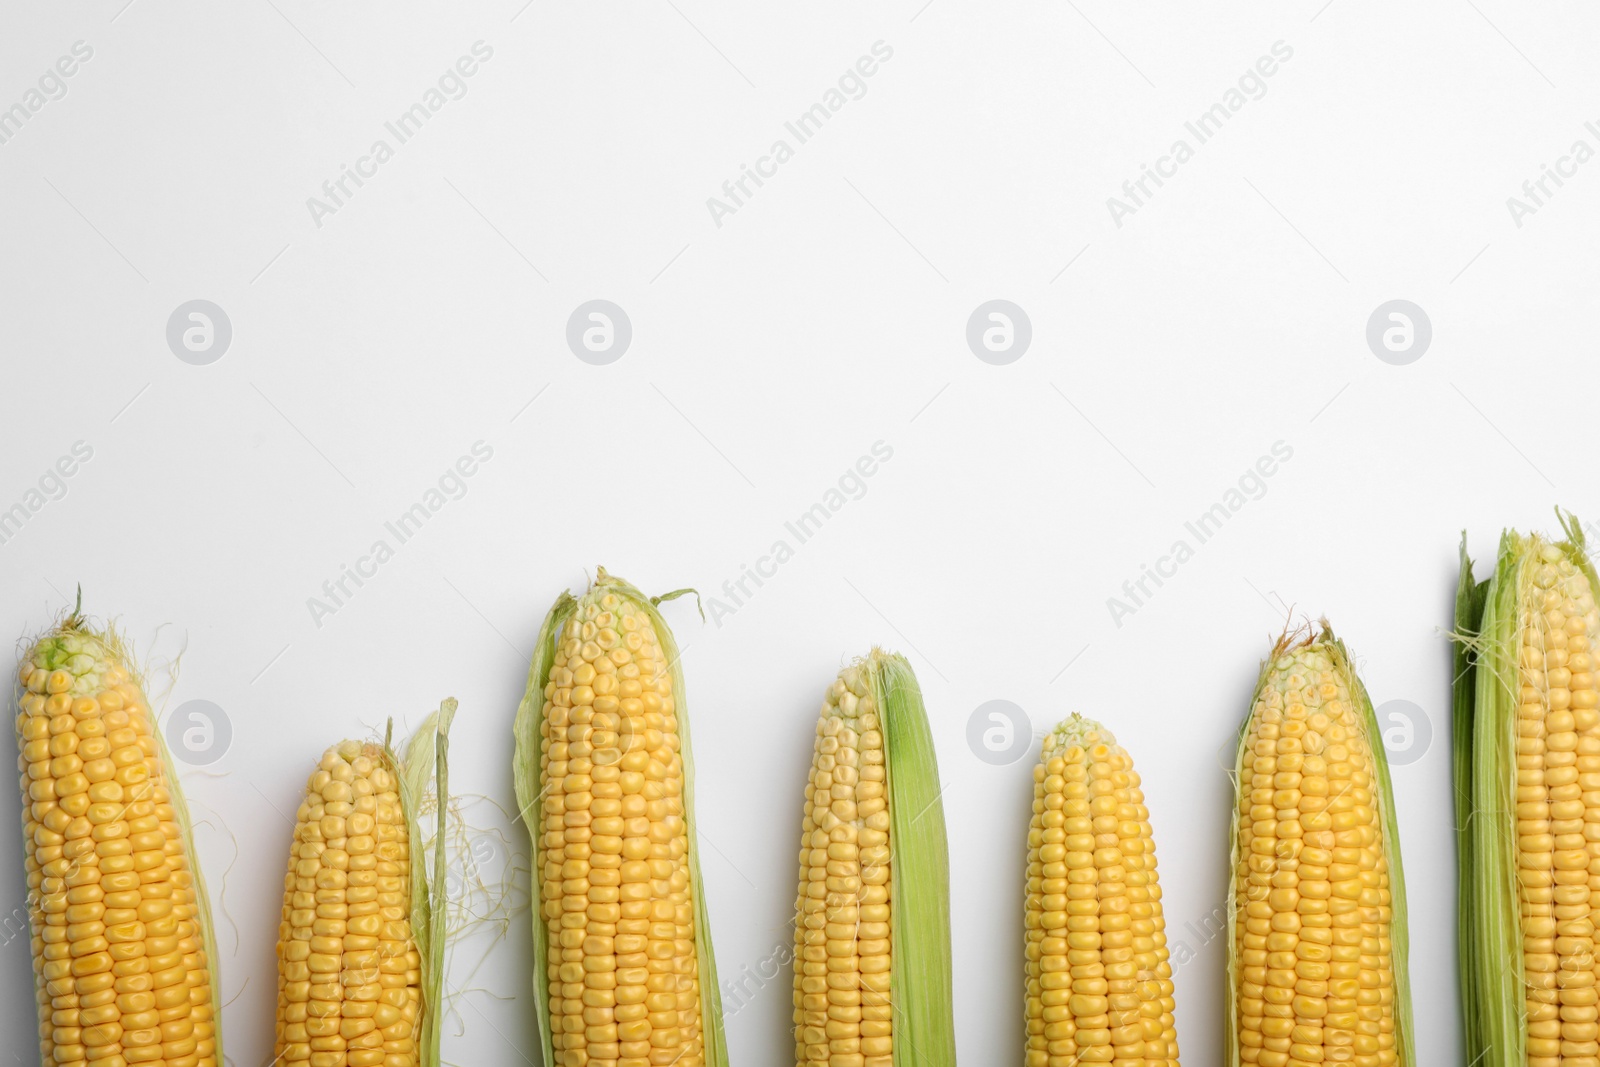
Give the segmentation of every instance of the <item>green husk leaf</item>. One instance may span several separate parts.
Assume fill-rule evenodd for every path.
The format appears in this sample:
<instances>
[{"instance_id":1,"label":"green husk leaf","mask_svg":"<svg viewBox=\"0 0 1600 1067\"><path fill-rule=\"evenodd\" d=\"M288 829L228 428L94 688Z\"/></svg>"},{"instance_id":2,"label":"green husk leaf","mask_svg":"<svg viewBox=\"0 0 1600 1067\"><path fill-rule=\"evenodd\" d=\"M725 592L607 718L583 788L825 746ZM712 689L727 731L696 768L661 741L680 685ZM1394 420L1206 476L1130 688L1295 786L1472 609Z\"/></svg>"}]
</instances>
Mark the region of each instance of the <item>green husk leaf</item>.
<instances>
[{"instance_id":1,"label":"green husk leaf","mask_svg":"<svg viewBox=\"0 0 1600 1067\"><path fill-rule=\"evenodd\" d=\"M1456 599L1453 656L1452 715L1452 770L1457 843L1458 893L1458 961L1466 1061L1476 1064L1485 1050L1481 1021L1477 1014L1476 969L1469 964L1474 951L1475 907L1474 883L1478 875L1473 849L1472 818L1472 770L1478 634L1481 628L1489 583L1475 581L1464 532L1460 549L1461 570Z\"/></svg>"},{"instance_id":2,"label":"green husk leaf","mask_svg":"<svg viewBox=\"0 0 1600 1067\"><path fill-rule=\"evenodd\" d=\"M1324 637L1337 651L1335 661L1347 676L1364 726L1380 786L1381 815L1384 825L1384 852L1390 879L1391 907L1390 939L1395 990L1394 1005L1398 1062L1406 1067L1415 1067L1416 1057L1413 1001L1409 976L1409 936L1408 907L1399 830L1391 776L1382 734L1369 694L1355 670L1343 642L1335 639L1324 623Z\"/></svg>"},{"instance_id":3,"label":"green husk leaf","mask_svg":"<svg viewBox=\"0 0 1600 1067\"><path fill-rule=\"evenodd\" d=\"M1531 568L1542 565L1538 551L1550 543L1586 577L1592 590L1600 595L1600 579L1586 553L1584 532L1575 515L1556 510L1566 541L1556 542L1510 530L1502 532L1494 573L1473 592L1482 601L1478 625L1470 626L1471 603L1464 618L1458 606L1457 640L1471 651L1471 673L1458 675L1455 713L1457 774L1466 773L1467 786L1458 937L1467 1053L1485 1067L1512 1067L1526 1062L1528 1034L1524 1004L1525 974L1520 916L1515 810L1521 616ZM1470 562L1463 557L1462 589L1471 584Z\"/></svg>"},{"instance_id":4,"label":"green husk leaf","mask_svg":"<svg viewBox=\"0 0 1600 1067\"><path fill-rule=\"evenodd\" d=\"M193 821L184 796L174 762L159 724L153 724L152 732L167 779L171 805L181 829L185 854L194 883L194 895L199 913L199 922L205 947L214 1017L213 1032L216 1062L223 1062L221 1013L223 1004L220 979L221 964L214 932L211 902L194 843ZM102 642L113 648L120 646L120 641L108 642L116 640L102 637ZM75 621L81 608L81 586L79 592L79 606L72 617Z\"/></svg>"},{"instance_id":5,"label":"green husk leaf","mask_svg":"<svg viewBox=\"0 0 1600 1067\"><path fill-rule=\"evenodd\" d=\"M1471 752L1470 852L1474 866L1469 885L1473 907L1459 918L1469 925L1462 938L1470 948L1463 969L1476 999L1471 1019L1477 1044L1487 1064L1525 1063L1526 1035L1522 1020L1524 971L1520 929L1515 841L1510 824L1515 802L1516 656L1522 573L1526 558L1526 542L1512 531L1503 533L1494 574L1486 584L1485 603L1476 642Z\"/></svg>"},{"instance_id":6,"label":"green husk leaf","mask_svg":"<svg viewBox=\"0 0 1600 1067\"><path fill-rule=\"evenodd\" d=\"M696 911L696 944L705 1064L709 1067L728 1067L728 1055L721 1000L700 863L694 808L694 769L688 710L679 649L656 604L691 593L693 589L680 589L653 599L633 586L598 567L596 580L584 599L611 593L634 603L649 618L669 665L677 714L681 757L684 769L683 805L687 831L691 889ZM532 842L532 912L535 965L534 990L535 1009L547 1065L556 1063L551 1035L547 980L548 938L541 910L541 865L537 862L540 808L544 788L540 780L540 740L544 695L561 631L581 603L565 591L556 601L541 628L530 668L528 685L514 721L515 747L513 773L521 816Z\"/></svg>"},{"instance_id":7,"label":"green husk leaf","mask_svg":"<svg viewBox=\"0 0 1600 1067\"><path fill-rule=\"evenodd\" d=\"M543 1050L542 1064L555 1064L548 1003L547 966L549 952L547 931L542 915L541 866L537 859L543 791L540 775L541 733L544 689L554 662L557 637L576 609L578 604L569 592L562 592L542 623L533 652L527 686L514 720L514 739L513 777L520 817L528 830L532 847L530 900L532 916L534 958L533 981L535 1016Z\"/></svg>"},{"instance_id":8,"label":"green husk leaf","mask_svg":"<svg viewBox=\"0 0 1600 1067\"><path fill-rule=\"evenodd\" d=\"M1234 879L1241 859L1237 816L1229 815L1229 859L1226 892L1227 922L1224 935L1228 938L1225 960L1224 1006L1224 1035L1225 1063L1233 1067L1241 1062L1237 1026L1238 965L1234 931L1238 929L1238 920ZM1234 763L1230 774L1235 790L1235 811L1245 755L1250 718L1266 680L1270 660L1264 663L1244 717L1238 727Z\"/></svg>"},{"instance_id":9,"label":"green husk leaf","mask_svg":"<svg viewBox=\"0 0 1600 1067\"><path fill-rule=\"evenodd\" d=\"M438 711L430 714L407 741L403 758L397 758L386 735L384 751L398 774L403 814L409 829L412 900L411 923L420 958L423 1008L417 1042L420 1067L440 1067L444 950L448 935L446 924L446 851L448 808L447 736L459 702L452 698L443 701ZM430 784L434 785L436 822L431 869L423 842L421 809Z\"/></svg>"},{"instance_id":10,"label":"green husk leaf","mask_svg":"<svg viewBox=\"0 0 1600 1067\"><path fill-rule=\"evenodd\" d=\"M1376 768L1384 853L1390 876L1391 910L1390 938L1395 989L1394 1004L1397 1060L1404 1067L1415 1067L1416 1059L1412 1000L1408 968L1409 946L1406 897L1401 848L1392 784L1381 729L1368 693L1355 670L1347 648L1324 619L1319 634L1303 631L1281 635L1263 665L1240 736L1235 765L1235 790L1241 777L1249 719L1279 657L1306 646L1323 649L1345 680ZM1225 1038L1229 1065L1241 1064L1236 1027L1237 948L1231 932L1237 928L1237 907L1231 879L1228 894L1228 943ZM1238 816L1230 818L1230 872L1237 869L1239 859Z\"/></svg>"},{"instance_id":11,"label":"green husk leaf","mask_svg":"<svg viewBox=\"0 0 1600 1067\"><path fill-rule=\"evenodd\" d=\"M956 1062L948 876L948 845L935 746L921 693L912 668L903 656L874 649L863 663L881 714L890 822L891 878L891 987L894 1010L893 1067L954 1067Z\"/></svg>"}]
</instances>

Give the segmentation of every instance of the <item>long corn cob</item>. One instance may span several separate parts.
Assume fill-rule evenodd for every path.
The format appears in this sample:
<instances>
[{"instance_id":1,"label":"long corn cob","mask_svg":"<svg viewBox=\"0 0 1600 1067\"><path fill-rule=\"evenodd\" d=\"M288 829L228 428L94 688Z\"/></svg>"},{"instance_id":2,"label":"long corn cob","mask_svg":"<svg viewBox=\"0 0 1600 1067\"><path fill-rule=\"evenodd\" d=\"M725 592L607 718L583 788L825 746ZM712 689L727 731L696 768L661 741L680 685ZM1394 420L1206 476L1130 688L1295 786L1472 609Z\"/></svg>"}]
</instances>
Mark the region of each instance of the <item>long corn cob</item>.
<instances>
[{"instance_id":1,"label":"long corn cob","mask_svg":"<svg viewBox=\"0 0 1600 1067\"><path fill-rule=\"evenodd\" d=\"M827 690L817 725L812 767L805 793L796 906L794 1008L797 1067L954 1067L947 847L935 752L916 677L903 657L876 650L843 671Z\"/></svg>"},{"instance_id":2,"label":"long corn cob","mask_svg":"<svg viewBox=\"0 0 1600 1067\"><path fill-rule=\"evenodd\" d=\"M145 695L115 635L89 630L76 613L37 642L22 659L18 728L29 909L37 983L42 1061L48 1067L150 1063L176 1067L214 1067L221 1062L215 947L210 938L209 905L194 854L189 824L177 781Z\"/></svg>"},{"instance_id":3,"label":"long corn cob","mask_svg":"<svg viewBox=\"0 0 1600 1067\"><path fill-rule=\"evenodd\" d=\"M275 1062L291 1067L437 1067L439 1061L439 999L442 982L447 733L457 703L451 699L414 734L402 763L388 744L345 741L328 749L307 781L306 798L298 809L279 927ZM431 779L437 786L437 826L433 871L428 872L421 840L419 806Z\"/></svg>"},{"instance_id":4,"label":"long corn cob","mask_svg":"<svg viewBox=\"0 0 1600 1067\"><path fill-rule=\"evenodd\" d=\"M1464 544L1456 626L1464 653L1458 664L1454 736L1461 874L1460 940L1464 1015L1469 1061L1492 1067L1593 1067L1600 1062L1600 998L1597 994L1596 924L1600 921L1600 694L1597 690L1595 651L1600 642L1596 573L1585 554L1582 530L1571 516L1561 517L1569 538L1562 542L1506 531L1493 576L1482 584L1474 581Z\"/></svg>"},{"instance_id":5,"label":"long corn cob","mask_svg":"<svg viewBox=\"0 0 1600 1067\"><path fill-rule=\"evenodd\" d=\"M1114 1063L1152 1067L1178 1067L1172 976L1148 811L1130 756L1103 725L1075 714L1045 738L1034 774L1034 802L1029 834L1025 919L1027 1067L1072 1067L1080 1063Z\"/></svg>"},{"instance_id":6,"label":"long corn cob","mask_svg":"<svg viewBox=\"0 0 1600 1067\"><path fill-rule=\"evenodd\" d=\"M1241 731L1236 768L1237 802L1233 827L1227 1013L1228 1063L1288 1067L1330 1063L1372 1067L1414 1064L1407 954L1405 895L1391 784L1377 719L1345 649L1324 623L1321 634L1281 637L1263 667L1250 714Z\"/></svg>"},{"instance_id":7,"label":"long corn cob","mask_svg":"<svg viewBox=\"0 0 1600 1067\"><path fill-rule=\"evenodd\" d=\"M544 621L515 725L514 777L520 808L535 850L535 1002L546 1063L554 1067L728 1067L722 1013L699 865L693 814L693 770L683 684L675 642L655 605L679 593L652 599L601 569L592 588L579 599L563 593Z\"/></svg>"}]
</instances>

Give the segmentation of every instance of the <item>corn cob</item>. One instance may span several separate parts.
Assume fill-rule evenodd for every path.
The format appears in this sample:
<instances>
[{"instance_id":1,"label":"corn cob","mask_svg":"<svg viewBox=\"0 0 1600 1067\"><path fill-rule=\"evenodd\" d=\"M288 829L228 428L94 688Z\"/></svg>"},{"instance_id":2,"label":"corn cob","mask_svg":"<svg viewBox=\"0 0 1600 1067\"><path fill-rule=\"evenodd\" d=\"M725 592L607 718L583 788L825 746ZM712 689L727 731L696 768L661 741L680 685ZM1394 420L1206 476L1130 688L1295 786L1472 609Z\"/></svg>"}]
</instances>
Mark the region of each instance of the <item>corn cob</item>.
<instances>
[{"instance_id":1,"label":"corn cob","mask_svg":"<svg viewBox=\"0 0 1600 1067\"><path fill-rule=\"evenodd\" d=\"M544 622L515 726L514 776L520 808L535 850L535 1004L546 1063L554 1067L727 1067L722 1012L699 868L693 813L693 772L683 684L675 642L655 605L684 591L652 599L601 569L592 588L579 599L563 593Z\"/></svg>"},{"instance_id":2,"label":"corn cob","mask_svg":"<svg viewBox=\"0 0 1600 1067\"><path fill-rule=\"evenodd\" d=\"M1226 995L1228 1064L1298 1067L1330 1063L1371 1067L1413 1064L1404 887L1391 784L1377 719L1343 645L1323 623L1322 634L1281 637L1264 666L1240 740L1236 765L1237 801L1232 836L1233 889L1228 910L1231 928Z\"/></svg>"},{"instance_id":3,"label":"corn cob","mask_svg":"<svg viewBox=\"0 0 1600 1067\"><path fill-rule=\"evenodd\" d=\"M1561 516L1569 538L1561 543L1508 531L1503 535L1494 575L1483 583L1474 581L1464 542L1457 612L1458 652L1454 730L1461 878L1460 938L1463 1005L1469 1056L1486 1067L1594 1067L1600 1063L1595 932L1600 901L1600 694L1596 690L1595 649L1600 643L1600 613L1596 607L1597 580L1576 519Z\"/></svg>"},{"instance_id":4,"label":"corn cob","mask_svg":"<svg viewBox=\"0 0 1600 1067\"><path fill-rule=\"evenodd\" d=\"M1131 758L1104 726L1075 714L1045 738L1034 774L1034 804L1029 834L1025 920L1027 1067L1073 1067L1078 1063L1114 1063L1155 1067L1178 1067L1172 976L1148 811Z\"/></svg>"},{"instance_id":5,"label":"corn cob","mask_svg":"<svg viewBox=\"0 0 1600 1067\"><path fill-rule=\"evenodd\" d=\"M176 775L144 693L115 634L90 631L76 613L30 648L21 664L18 730L28 893L43 1062L47 1066L162 1064L168 1067L214 1067L221 1062L215 947L210 938L209 908Z\"/></svg>"},{"instance_id":6,"label":"corn cob","mask_svg":"<svg viewBox=\"0 0 1600 1067\"><path fill-rule=\"evenodd\" d=\"M439 1062L439 993L442 981L444 840L447 781L445 774L446 737L456 704L451 699L414 734L403 764L389 746L348 740L328 749L307 781L306 798L298 808L279 928L275 1063L308 1067L435 1067ZM436 782L438 821L432 877L427 872L417 810L431 777Z\"/></svg>"},{"instance_id":7,"label":"corn cob","mask_svg":"<svg viewBox=\"0 0 1600 1067\"><path fill-rule=\"evenodd\" d=\"M932 736L915 677L905 658L874 649L868 657L843 670L826 692L817 727L812 766L805 792L796 905L794 1006L797 1067L954 1067L947 840Z\"/></svg>"}]
</instances>

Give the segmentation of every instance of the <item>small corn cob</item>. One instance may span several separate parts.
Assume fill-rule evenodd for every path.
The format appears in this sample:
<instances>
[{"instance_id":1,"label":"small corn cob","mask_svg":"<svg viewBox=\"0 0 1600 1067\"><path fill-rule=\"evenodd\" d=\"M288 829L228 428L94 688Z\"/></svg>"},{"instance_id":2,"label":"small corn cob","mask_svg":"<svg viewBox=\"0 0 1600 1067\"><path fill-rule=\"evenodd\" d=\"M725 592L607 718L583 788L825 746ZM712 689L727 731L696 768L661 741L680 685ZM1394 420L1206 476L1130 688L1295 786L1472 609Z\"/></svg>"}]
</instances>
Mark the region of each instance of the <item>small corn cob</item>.
<instances>
[{"instance_id":1,"label":"small corn cob","mask_svg":"<svg viewBox=\"0 0 1600 1067\"><path fill-rule=\"evenodd\" d=\"M43 1064L50 1066L157 1064L173 1067L214 1067L221 1062L217 980L207 898L195 858L186 808L152 711L116 635L91 631L75 614L35 643L22 660L18 725L26 867Z\"/></svg>"},{"instance_id":2,"label":"small corn cob","mask_svg":"<svg viewBox=\"0 0 1600 1067\"><path fill-rule=\"evenodd\" d=\"M1265 664L1241 735L1236 765L1237 801L1233 828L1227 1004L1228 1063L1283 1067L1340 1064L1368 1067L1413 1064L1404 885L1391 785L1377 717L1342 645L1324 623L1321 635L1282 636Z\"/></svg>"},{"instance_id":3,"label":"small corn cob","mask_svg":"<svg viewBox=\"0 0 1600 1067\"><path fill-rule=\"evenodd\" d=\"M535 1003L546 1063L554 1067L727 1067L722 1011L699 867L693 812L693 770L683 684L675 642L655 605L687 590L652 599L601 569L592 588L579 599L563 593L545 619L515 726L514 776L521 813L535 848Z\"/></svg>"},{"instance_id":4,"label":"small corn cob","mask_svg":"<svg viewBox=\"0 0 1600 1067\"><path fill-rule=\"evenodd\" d=\"M1046 737L1034 773L1034 804L1029 834L1025 920L1027 1067L1073 1067L1081 1063L1113 1063L1151 1067L1178 1067L1172 976L1148 810L1130 756L1103 725L1075 714Z\"/></svg>"},{"instance_id":5,"label":"small corn cob","mask_svg":"<svg viewBox=\"0 0 1600 1067\"><path fill-rule=\"evenodd\" d=\"M275 1062L290 1067L438 1067L439 1059L439 992L442 980L443 853L446 803L445 748L455 702L451 699L414 734L403 763L388 745L347 740L328 749L307 781L306 798L298 809L279 927ZM436 784L438 822L432 878L424 862L418 807L431 778Z\"/></svg>"},{"instance_id":6,"label":"small corn cob","mask_svg":"<svg viewBox=\"0 0 1600 1067\"><path fill-rule=\"evenodd\" d=\"M826 692L817 725L811 773L805 791L795 923L794 1023L797 1067L954 1067L947 847L936 756L916 677L903 657L876 650L843 671Z\"/></svg>"},{"instance_id":7,"label":"small corn cob","mask_svg":"<svg viewBox=\"0 0 1600 1067\"><path fill-rule=\"evenodd\" d=\"M1459 918L1463 1003L1468 1056L1485 1067L1594 1067L1600 1063L1600 998L1597 994L1596 924L1600 921L1600 706L1594 651L1600 646L1600 612L1596 606L1597 581L1576 519L1561 516L1569 538L1562 542L1506 531L1494 574L1482 583L1474 581L1464 542L1457 609L1458 653L1454 729L1461 905Z\"/></svg>"}]
</instances>

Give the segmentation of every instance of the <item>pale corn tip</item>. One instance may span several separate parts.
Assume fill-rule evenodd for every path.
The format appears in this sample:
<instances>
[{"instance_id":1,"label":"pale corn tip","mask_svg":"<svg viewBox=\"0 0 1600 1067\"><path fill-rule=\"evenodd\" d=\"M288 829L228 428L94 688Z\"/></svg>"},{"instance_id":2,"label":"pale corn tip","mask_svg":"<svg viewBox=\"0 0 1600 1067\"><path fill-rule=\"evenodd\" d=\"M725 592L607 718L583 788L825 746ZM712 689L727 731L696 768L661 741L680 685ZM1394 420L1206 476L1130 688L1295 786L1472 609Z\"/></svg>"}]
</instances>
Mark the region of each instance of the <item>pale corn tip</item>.
<instances>
[{"instance_id":1,"label":"pale corn tip","mask_svg":"<svg viewBox=\"0 0 1600 1067\"><path fill-rule=\"evenodd\" d=\"M848 666L827 689L818 717L811 770L805 792L797 894L793 1004L796 1064L835 1067L892 1067L893 1013L891 994L891 854L884 735L865 665Z\"/></svg>"}]
</instances>

